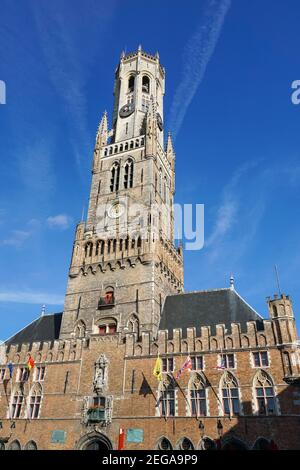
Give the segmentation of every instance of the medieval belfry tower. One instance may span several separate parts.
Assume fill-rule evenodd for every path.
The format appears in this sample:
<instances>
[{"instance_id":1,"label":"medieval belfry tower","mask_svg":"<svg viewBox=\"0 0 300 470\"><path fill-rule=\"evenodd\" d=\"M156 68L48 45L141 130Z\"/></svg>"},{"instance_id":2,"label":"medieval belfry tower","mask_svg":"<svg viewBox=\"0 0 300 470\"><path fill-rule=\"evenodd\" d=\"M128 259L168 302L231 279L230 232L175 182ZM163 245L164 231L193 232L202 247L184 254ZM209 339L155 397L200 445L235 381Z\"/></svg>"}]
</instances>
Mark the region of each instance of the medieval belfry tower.
<instances>
[{"instance_id":1,"label":"medieval belfry tower","mask_svg":"<svg viewBox=\"0 0 300 470\"><path fill-rule=\"evenodd\" d=\"M91 187L87 219L77 226L73 248L60 337L65 339L78 331L98 334L117 331L123 334L130 332L138 333L150 331L155 337L166 295L183 292L183 262L181 248L177 249L173 243L173 204L175 185L175 155L170 135L164 140L163 102L165 87L165 71L160 63L158 53L154 56L144 53L140 46L137 52L122 55L115 73L113 117L111 130L107 113L103 114L97 133L93 159Z\"/></svg>"}]
</instances>

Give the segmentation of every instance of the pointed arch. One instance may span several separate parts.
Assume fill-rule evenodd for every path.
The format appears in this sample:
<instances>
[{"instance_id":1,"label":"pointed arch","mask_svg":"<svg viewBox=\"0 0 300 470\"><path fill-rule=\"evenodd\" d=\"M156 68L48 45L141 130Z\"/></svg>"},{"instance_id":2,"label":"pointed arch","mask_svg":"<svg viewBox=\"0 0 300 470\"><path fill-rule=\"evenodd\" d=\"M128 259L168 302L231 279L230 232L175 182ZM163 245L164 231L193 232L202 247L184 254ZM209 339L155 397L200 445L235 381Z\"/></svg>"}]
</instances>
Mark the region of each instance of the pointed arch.
<instances>
[{"instance_id":1,"label":"pointed arch","mask_svg":"<svg viewBox=\"0 0 300 470\"><path fill-rule=\"evenodd\" d=\"M30 391L29 398L29 403L27 411L27 415L29 419L35 419L39 418L40 413L41 401L42 403L43 390L42 385L39 383L35 383L32 387Z\"/></svg>"},{"instance_id":2,"label":"pointed arch","mask_svg":"<svg viewBox=\"0 0 300 470\"><path fill-rule=\"evenodd\" d=\"M120 170L120 166L119 162L116 162L112 165L111 170L110 191L113 192L118 191L119 189Z\"/></svg>"},{"instance_id":3,"label":"pointed arch","mask_svg":"<svg viewBox=\"0 0 300 470\"><path fill-rule=\"evenodd\" d=\"M276 399L274 387L274 382L271 376L265 370L261 369L255 374L253 382L254 394L256 413L259 415L277 415L277 410Z\"/></svg>"},{"instance_id":4,"label":"pointed arch","mask_svg":"<svg viewBox=\"0 0 300 470\"><path fill-rule=\"evenodd\" d=\"M19 441L18 440L14 440L9 444L8 449L9 450L21 450L21 445Z\"/></svg>"},{"instance_id":5,"label":"pointed arch","mask_svg":"<svg viewBox=\"0 0 300 470\"><path fill-rule=\"evenodd\" d=\"M216 444L214 440L207 436L204 436L199 443L198 447L200 451L201 450L216 450Z\"/></svg>"},{"instance_id":6,"label":"pointed arch","mask_svg":"<svg viewBox=\"0 0 300 470\"><path fill-rule=\"evenodd\" d=\"M75 338L81 338L85 337L86 333L86 326L83 320L79 320L76 324L74 330Z\"/></svg>"},{"instance_id":7,"label":"pointed arch","mask_svg":"<svg viewBox=\"0 0 300 470\"><path fill-rule=\"evenodd\" d=\"M160 450L165 451L169 450L173 450L172 444L171 444L170 440L163 436L163 437L160 438L156 446L157 449Z\"/></svg>"},{"instance_id":8,"label":"pointed arch","mask_svg":"<svg viewBox=\"0 0 300 470\"><path fill-rule=\"evenodd\" d=\"M132 333L136 333L138 338L139 336L139 321L138 317L134 314L132 314L128 320L127 324L128 332Z\"/></svg>"},{"instance_id":9,"label":"pointed arch","mask_svg":"<svg viewBox=\"0 0 300 470\"><path fill-rule=\"evenodd\" d=\"M228 437L227 439L225 438L222 442L222 450L248 450L248 446L241 440L235 437Z\"/></svg>"},{"instance_id":10,"label":"pointed arch","mask_svg":"<svg viewBox=\"0 0 300 470\"><path fill-rule=\"evenodd\" d=\"M31 440L27 442L24 448L24 450L37 450L38 448L36 442L32 440Z\"/></svg>"},{"instance_id":11,"label":"pointed arch","mask_svg":"<svg viewBox=\"0 0 300 470\"><path fill-rule=\"evenodd\" d=\"M160 381L158 388L158 401L159 405L160 415L166 417L176 416L175 401L175 389L176 387L174 378L169 374L167 374L162 381Z\"/></svg>"},{"instance_id":12,"label":"pointed arch","mask_svg":"<svg viewBox=\"0 0 300 470\"><path fill-rule=\"evenodd\" d=\"M134 91L135 83L135 76L132 74L131 74L128 79L128 92L131 93Z\"/></svg>"},{"instance_id":13,"label":"pointed arch","mask_svg":"<svg viewBox=\"0 0 300 470\"><path fill-rule=\"evenodd\" d=\"M142 92L145 93L149 93L150 91L150 79L147 75L143 75L142 78Z\"/></svg>"},{"instance_id":14,"label":"pointed arch","mask_svg":"<svg viewBox=\"0 0 300 470\"><path fill-rule=\"evenodd\" d=\"M225 371L222 376L220 382L220 397L222 401L224 415L228 415L230 416L237 415L241 414L240 403L240 398L239 387L238 382L235 376L229 371Z\"/></svg>"},{"instance_id":15,"label":"pointed arch","mask_svg":"<svg viewBox=\"0 0 300 470\"><path fill-rule=\"evenodd\" d=\"M189 438L185 437L182 437L178 442L176 446L176 450L177 449L185 451L189 451L194 450L194 446L192 442Z\"/></svg>"},{"instance_id":16,"label":"pointed arch","mask_svg":"<svg viewBox=\"0 0 300 470\"><path fill-rule=\"evenodd\" d=\"M194 372L191 376L188 385L188 396L191 416L197 416L195 417L203 416L207 416L207 392L206 381L203 375L199 373Z\"/></svg>"},{"instance_id":17,"label":"pointed arch","mask_svg":"<svg viewBox=\"0 0 300 470\"><path fill-rule=\"evenodd\" d=\"M124 187L125 189L132 188L133 186L134 167L134 163L132 158L130 158L125 162L124 169Z\"/></svg>"},{"instance_id":18,"label":"pointed arch","mask_svg":"<svg viewBox=\"0 0 300 470\"><path fill-rule=\"evenodd\" d=\"M17 386L14 391L11 398L10 407L10 416L8 416L12 419L17 419L21 417L22 410L23 406L24 401L25 403L24 393L20 386Z\"/></svg>"}]
</instances>

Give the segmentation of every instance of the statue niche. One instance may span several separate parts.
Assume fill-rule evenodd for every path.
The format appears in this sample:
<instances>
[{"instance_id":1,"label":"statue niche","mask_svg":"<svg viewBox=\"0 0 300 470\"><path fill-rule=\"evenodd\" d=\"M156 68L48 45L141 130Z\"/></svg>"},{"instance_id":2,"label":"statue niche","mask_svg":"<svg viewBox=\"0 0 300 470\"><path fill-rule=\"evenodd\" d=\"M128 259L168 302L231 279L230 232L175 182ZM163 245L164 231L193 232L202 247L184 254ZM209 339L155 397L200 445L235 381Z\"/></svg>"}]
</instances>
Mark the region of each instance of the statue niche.
<instances>
[{"instance_id":1,"label":"statue niche","mask_svg":"<svg viewBox=\"0 0 300 470\"><path fill-rule=\"evenodd\" d=\"M94 391L97 395L102 394L105 389L107 385L108 373L108 359L104 356L106 355L101 354L97 361L95 363L95 370L93 384Z\"/></svg>"}]
</instances>

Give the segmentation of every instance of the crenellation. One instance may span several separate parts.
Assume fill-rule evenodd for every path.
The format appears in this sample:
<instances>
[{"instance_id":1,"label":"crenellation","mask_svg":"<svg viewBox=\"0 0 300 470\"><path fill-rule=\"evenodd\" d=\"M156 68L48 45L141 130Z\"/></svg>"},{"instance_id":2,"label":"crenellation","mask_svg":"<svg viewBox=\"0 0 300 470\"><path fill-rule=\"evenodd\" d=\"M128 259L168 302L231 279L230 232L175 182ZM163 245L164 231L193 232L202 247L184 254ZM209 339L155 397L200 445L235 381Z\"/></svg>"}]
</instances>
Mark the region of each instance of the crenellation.
<instances>
[{"instance_id":1,"label":"crenellation","mask_svg":"<svg viewBox=\"0 0 300 470\"><path fill-rule=\"evenodd\" d=\"M236 348L240 348L241 346L241 328L239 323L231 323L231 334L233 342L233 347Z\"/></svg>"}]
</instances>

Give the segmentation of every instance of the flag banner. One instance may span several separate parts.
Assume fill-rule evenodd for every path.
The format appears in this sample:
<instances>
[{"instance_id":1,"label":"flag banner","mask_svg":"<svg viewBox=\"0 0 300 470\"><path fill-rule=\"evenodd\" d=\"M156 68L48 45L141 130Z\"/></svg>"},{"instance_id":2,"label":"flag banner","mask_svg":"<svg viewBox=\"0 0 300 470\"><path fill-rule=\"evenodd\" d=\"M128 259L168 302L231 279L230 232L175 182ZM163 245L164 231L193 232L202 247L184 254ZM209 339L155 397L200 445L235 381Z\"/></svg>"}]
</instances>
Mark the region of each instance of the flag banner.
<instances>
[{"instance_id":1,"label":"flag banner","mask_svg":"<svg viewBox=\"0 0 300 470\"><path fill-rule=\"evenodd\" d=\"M176 375L176 380L178 380L181 376L184 371L187 370L191 371L192 369L192 364L190 356L187 357L187 358L180 369L179 370Z\"/></svg>"},{"instance_id":2,"label":"flag banner","mask_svg":"<svg viewBox=\"0 0 300 470\"><path fill-rule=\"evenodd\" d=\"M33 368L35 363L34 362L33 358L30 356L27 362L27 366L29 370L29 371Z\"/></svg>"},{"instance_id":3,"label":"flag banner","mask_svg":"<svg viewBox=\"0 0 300 470\"><path fill-rule=\"evenodd\" d=\"M14 368L12 363L9 363L7 366L9 370L10 375L10 379L12 379L13 374L13 370Z\"/></svg>"},{"instance_id":4,"label":"flag banner","mask_svg":"<svg viewBox=\"0 0 300 470\"><path fill-rule=\"evenodd\" d=\"M157 378L158 381L162 381L162 362L160 357L157 357L153 371L153 375Z\"/></svg>"},{"instance_id":5,"label":"flag banner","mask_svg":"<svg viewBox=\"0 0 300 470\"><path fill-rule=\"evenodd\" d=\"M225 362L225 358L223 357L222 357L219 365L213 369L221 370L225 370L226 368Z\"/></svg>"}]
</instances>

